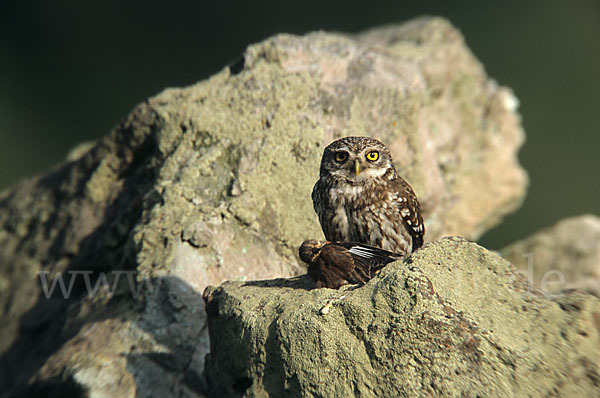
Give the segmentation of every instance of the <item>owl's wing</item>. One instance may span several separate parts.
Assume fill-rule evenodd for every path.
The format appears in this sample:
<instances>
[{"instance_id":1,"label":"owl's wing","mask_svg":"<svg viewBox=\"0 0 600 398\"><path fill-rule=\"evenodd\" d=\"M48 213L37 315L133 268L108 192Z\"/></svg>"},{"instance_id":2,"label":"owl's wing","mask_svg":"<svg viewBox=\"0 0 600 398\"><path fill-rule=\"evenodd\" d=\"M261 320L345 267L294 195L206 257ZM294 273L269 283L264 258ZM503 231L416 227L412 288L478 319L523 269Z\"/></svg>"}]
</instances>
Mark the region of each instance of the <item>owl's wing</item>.
<instances>
[{"instance_id":1,"label":"owl's wing","mask_svg":"<svg viewBox=\"0 0 600 398\"><path fill-rule=\"evenodd\" d=\"M398 204L398 208L402 219L405 226L412 238L412 249L413 251L419 248L423 245L423 238L425 231L419 203L415 193L408 183L401 178L394 179L395 197L392 199Z\"/></svg>"},{"instance_id":2,"label":"owl's wing","mask_svg":"<svg viewBox=\"0 0 600 398\"><path fill-rule=\"evenodd\" d=\"M330 239L333 235L331 229L331 220L326 218L333 213L326 194L325 193L326 188L319 179L315 184L311 195L314 209L319 219L320 225L326 239Z\"/></svg>"}]
</instances>

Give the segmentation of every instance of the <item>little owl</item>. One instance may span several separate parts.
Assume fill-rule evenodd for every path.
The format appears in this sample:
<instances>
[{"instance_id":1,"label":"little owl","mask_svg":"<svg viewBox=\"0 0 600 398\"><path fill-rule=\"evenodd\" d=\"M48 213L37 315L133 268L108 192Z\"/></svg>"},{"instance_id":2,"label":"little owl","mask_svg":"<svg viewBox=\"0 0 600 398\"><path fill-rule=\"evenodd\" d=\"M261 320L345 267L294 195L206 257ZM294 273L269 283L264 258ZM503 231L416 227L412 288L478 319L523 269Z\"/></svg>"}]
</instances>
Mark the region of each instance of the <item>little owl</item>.
<instances>
[{"instance_id":1,"label":"little owl","mask_svg":"<svg viewBox=\"0 0 600 398\"><path fill-rule=\"evenodd\" d=\"M408 183L397 174L389 150L378 140L367 137L346 137L334 141L324 149L320 167L320 177L313 189L312 195L313 203L326 239L330 241L352 241L371 245L405 256L423 245L424 226L417 197Z\"/></svg>"}]
</instances>

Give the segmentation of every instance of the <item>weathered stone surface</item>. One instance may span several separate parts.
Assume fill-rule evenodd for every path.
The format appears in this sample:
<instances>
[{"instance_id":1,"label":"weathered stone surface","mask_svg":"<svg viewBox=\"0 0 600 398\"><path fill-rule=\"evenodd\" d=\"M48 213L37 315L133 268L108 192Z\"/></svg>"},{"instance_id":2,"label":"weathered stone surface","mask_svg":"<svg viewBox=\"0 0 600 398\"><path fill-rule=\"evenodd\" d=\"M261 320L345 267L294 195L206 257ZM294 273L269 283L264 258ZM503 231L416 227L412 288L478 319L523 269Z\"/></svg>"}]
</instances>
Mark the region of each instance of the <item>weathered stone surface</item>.
<instances>
[{"instance_id":1,"label":"weathered stone surface","mask_svg":"<svg viewBox=\"0 0 600 398\"><path fill-rule=\"evenodd\" d=\"M525 272L529 279L539 287L544 293L555 294L565 289L579 289L600 297L600 218L592 215L583 215L562 220L553 226L542 230L525 239L514 243L501 250L501 255L506 259Z\"/></svg>"},{"instance_id":2,"label":"weathered stone surface","mask_svg":"<svg viewBox=\"0 0 600 398\"><path fill-rule=\"evenodd\" d=\"M206 368L212 396L227 396L242 394L249 396L486 396L501 397L524 396L597 396L600 382L600 299L587 294L571 293L552 300L532 289L508 262L481 247L458 238L444 238L416 252L408 263L398 262L390 265L364 287L338 290L322 289L307 290L312 283L305 277L289 280L226 283L218 288L207 288L207 295L211 349Z\"/></svg>"},{"instance_id":3,"label":"weathered stone surface","mask_svg":"<svg viewBox=\"0 0 600 398\"><path fill-rule=\"evenodd\" d=\"M514 154L524 139L512 94L486 77L482 65L469 53L459 32L444 20L430 17L353 36L318 32L302 36L280 35L249 47L238 63L197 84L183 89L169 89L138 106L113 132L88 150L84 146L69 154L69 161L47 174L26 181L0 195L0 393L22 391L93 394L149 396L156 393L196 396L202 391L203 358L208 349L205 314L199 294L206 285L231 280L281 277L302 273L295 251L302 239L322 237L310 198L323 145L342 135L369 135L383 140L393 152L399 172L409 180L422 200L429 240L451 233L474 239L520 203L527 182ZM46 270L49 283L61 274L67 286L74 277L73 289L65 300L57 284L49 299L44 295L38 272ZM104 273L115 294L102 289L88 297L87 292ZM141 296L134 298L127 277L133 277L143 287Z\"/></svg>"}]
</instances>

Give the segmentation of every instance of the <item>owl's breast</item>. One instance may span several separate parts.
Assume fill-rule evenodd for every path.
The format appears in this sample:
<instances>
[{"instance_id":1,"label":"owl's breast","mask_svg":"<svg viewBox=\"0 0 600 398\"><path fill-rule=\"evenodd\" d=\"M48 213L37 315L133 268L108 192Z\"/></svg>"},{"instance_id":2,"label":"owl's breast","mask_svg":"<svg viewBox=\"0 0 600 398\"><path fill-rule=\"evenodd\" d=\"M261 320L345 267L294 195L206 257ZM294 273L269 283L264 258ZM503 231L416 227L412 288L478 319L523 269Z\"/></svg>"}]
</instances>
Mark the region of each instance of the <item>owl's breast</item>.
<instances>
[{"instance_id":1,"label":"owl's breast","mask_svg":"<svg viewBox=\"0 0 600 398\"><path fill-rule=\"evenodd\" d=\"M329 192L329 197L333 207L344 206L350 211L358 211L369 207L373 209L386 208L393 205L394 202L389 193L379 187L368 184L370 185L355 186L351 185L336 187L332 187Z\"/></svg>"},{"instance_id":2,"label":"owl's breast","mask_svg":"<svg viewBox=\"0 0 600 398\"><path fill-rule=\"evenodd\" d=\"M321 191L325 195L322 198L323 202L327 203L326 210L319 214L323 230L327 239L337 241L355 241L359 240L356 229L356 221L354 215L357 201L362 201L361 197L364 195L364 186L346 184L342 185L331 185Z\"/></svg>"},{"instance_id":3,"label":"owl's breast","mask_svg":"<svg viewBox=\"0 0 600 398\"><path fill-rule=\"evenodd\" d=\"M382 202L386 199L377 195L375 190L369 189L368 185L345 185L331 187L329 191L329 198L333 211L333 216L331 222L332 229L335 231L335 240L350 241L354 241L368 243L369 239L366 238L366 232L369 227L368 223L378 217L372 217L386 206Z\"/></svg>"},{"instance_id":4,"label":"owl's breast","mask_svg":"<svg viewBox=\"0 0 600 398\"><path fill-rule=\"evenodd\" d=\"M333 185L329 190L329 196L331 203L335 206L351 206L361 199L363 195L364 191L364 186L356 185L347 185L337 186Z\"/></svg>"}]
</instances>

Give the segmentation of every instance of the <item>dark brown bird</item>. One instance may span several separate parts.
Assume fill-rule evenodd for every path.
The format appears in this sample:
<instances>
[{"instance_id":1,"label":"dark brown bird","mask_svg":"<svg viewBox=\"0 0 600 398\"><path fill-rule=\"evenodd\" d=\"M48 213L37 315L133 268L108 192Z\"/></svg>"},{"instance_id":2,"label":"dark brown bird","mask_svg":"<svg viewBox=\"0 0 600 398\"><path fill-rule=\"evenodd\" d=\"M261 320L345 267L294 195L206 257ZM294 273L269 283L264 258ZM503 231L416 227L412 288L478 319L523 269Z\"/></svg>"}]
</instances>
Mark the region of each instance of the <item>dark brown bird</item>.
<instances>
[{"instance_id":1,"label":"dark brown bird","mask_svg":"<svg viewBox=\"0 0 600 398\"><path fill-rule=\"evenodd\" d=\"M335 242L311 240L307 240L299 247L299 255L301 260L309 264L308 274L316 283L317 288L326 287L336 289L346 284L365 284L387 264L402 258L403 256L373 246L352 242Z\"/></svg>"},{"instance_id":2,"label":"dark brown bird","mask_svg":"<svg viewBox=\"0 0 600 398\"><path fill-rule=\"evenodd\" d=\"M371 245L406 256L423 245L424 227L418 200L412 188L395 170L390 151L378 140L367 137L346 137L334 141L324 149L320 169L320 177L313 189L312 195L313 203L326 239L330 241L339 241L358 242Z\"/></svg>"}]
</instances>

